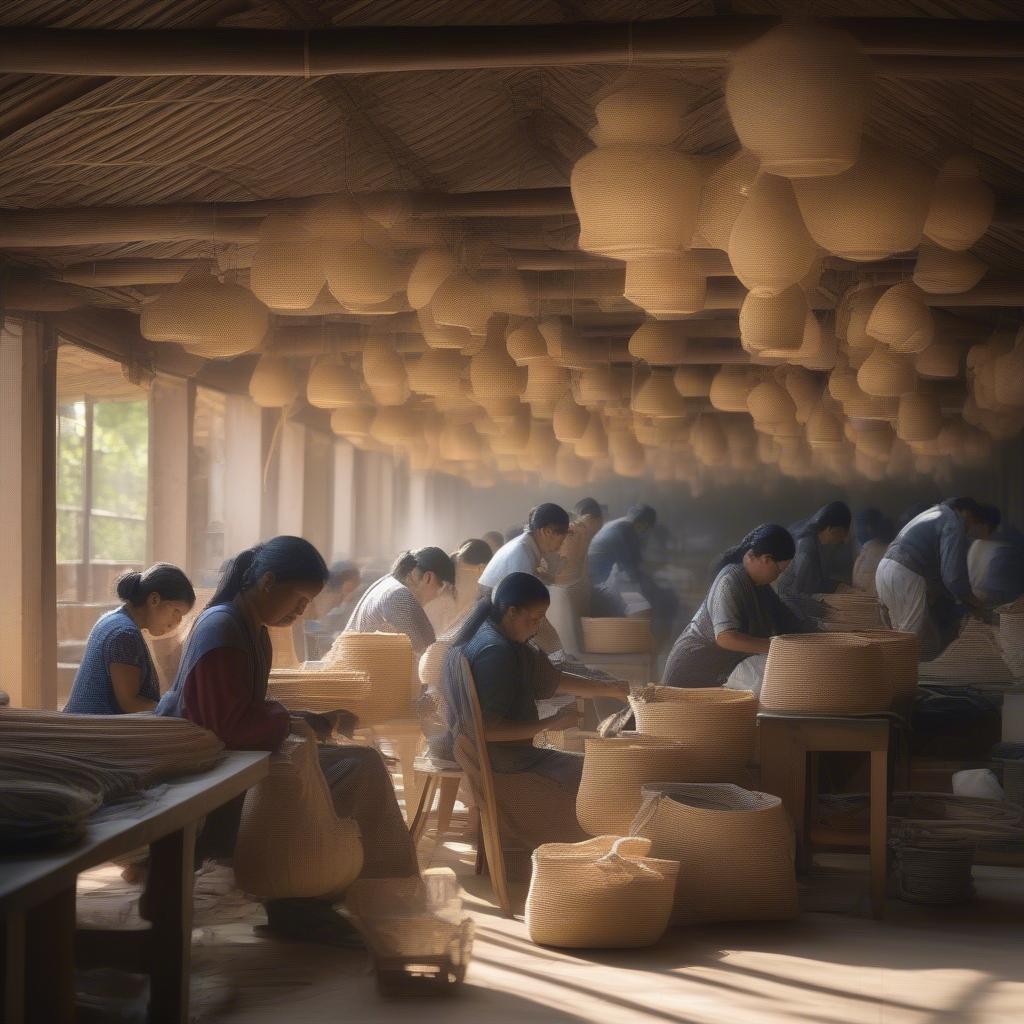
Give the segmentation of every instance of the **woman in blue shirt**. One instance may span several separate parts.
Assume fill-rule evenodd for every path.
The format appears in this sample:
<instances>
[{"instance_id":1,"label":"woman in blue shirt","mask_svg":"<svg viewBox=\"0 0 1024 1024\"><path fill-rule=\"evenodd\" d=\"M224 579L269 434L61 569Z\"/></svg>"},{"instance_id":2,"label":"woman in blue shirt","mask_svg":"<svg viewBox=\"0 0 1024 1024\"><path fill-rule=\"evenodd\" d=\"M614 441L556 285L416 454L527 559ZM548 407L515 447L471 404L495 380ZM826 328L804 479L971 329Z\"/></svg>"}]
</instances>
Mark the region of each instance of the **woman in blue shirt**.
<instances>
[{"instance_id":1,"label":"woman in blue shirt","mask_svg":"<svg viewBox=\"0 0 1024 1024\"><path fill-rule=\"evenodd\" d=\"M153 710L160 696L158 678L142 632L143 628L153 636L160 636L175 630L195 603L195 591L183 570L165 563L157 563L144 572L128 572L117 581L117 595L125 603L102 616L91 631L65 710L70 713L112 715Z\"/></svg>"}]
</instances>

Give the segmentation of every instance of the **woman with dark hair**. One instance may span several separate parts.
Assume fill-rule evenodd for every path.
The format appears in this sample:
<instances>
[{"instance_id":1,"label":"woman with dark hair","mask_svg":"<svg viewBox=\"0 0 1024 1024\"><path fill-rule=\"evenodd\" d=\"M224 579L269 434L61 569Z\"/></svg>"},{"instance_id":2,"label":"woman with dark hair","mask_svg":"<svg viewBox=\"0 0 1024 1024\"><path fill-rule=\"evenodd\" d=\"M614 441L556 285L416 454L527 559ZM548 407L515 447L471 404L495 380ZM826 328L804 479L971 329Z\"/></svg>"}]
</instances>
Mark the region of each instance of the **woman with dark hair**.
<instances>
[{"instance_id":1,"label":"woman with dark hair","mask_svg":"<svg viewBox=\"0 0 1024 1024\"><path fill-rule=\"evenodd\" d=\"M513 573L527 573L536 576L543 561L551 572L557 568L557 554L569 531L570 519L565 509L553 503L542 503L530 511L525 531L504 545L491 559L480 578L480 596L489 596L505 577Z\"/></svg>"},{"instance_id":2,"label":"woman with dark hair","mask_svg":"<svg viewBox=\"0 0 1024 1024\"><path fill-rule=\"evenodd\" d=\"M436 640L435 632L423 608L455 584L455 566L450 556L438 547L426 547L413 551L405 551L395 562L390 573L373 583L362 595L347 624L345 632L374 632L403 633L409 636L416 660Z\"/></svg>"},{"instance_id":3,"label":"woman with dark hair","mask_svg":"<svg viewBox=\"0 0 1024 1024\"><path fill-rule=\"evenodd\" d=\"M491 597L479 600L453 641L445 662L442 686L448 732L436 742L435 751L450 761L458 735L473 736L473 722L462 670L463 658L467 662L480 705L488 751L503 819L530 848L543 841L565 841L581 837L574 810L582 769L581 755L537 748L532 741L541 731L576 727L579 717L575 707L541 719L536 703L561 693L584 698L609 697L625 702L629 692L626 683L604 683L561 673L532 642L550 605L547 587L533 574L518 572L503 577ZM528 791L533 799L518 799Z\"/></svg>"},{"instance_id":4,"label":"woman with dark hair","mask_svg":"<svg viewBox=\"0 0 1024 1024\"><path fill-rule=\"evenodd\" d=\"M478 597L480 576L492 557L491 547L485 540L473 538L463 542L457 551L450 556L455 566L455 585L429 604L425 610L437 637L441 637L452 632L470 610Z\"/></svg>"},{"instance_id":5,"label":"woman with dark hair","mask_svg":"<svg viewBox=\"0 0 1024 1024\"><path fill-rule=\"evenodd\" d=\"M291 729L292 716L284 706L266 697L272 657L268 626L287 627L296 621L320 592L329 573L323 558L310 543L298 537L280 536L242 552L231 562L206 610L197 619L188 640L173 688L161 699L156 713L187 719L214 732L229 749L278 750ZM416 857L383 759L373 747L351 746L319 746L320 765L331 791L336 814L356 820L363 838L364 862L362 877L403 877L417 874ZM270 930L295 938L337 944L351 944L352 928L323 901L303 899L269 901L266 906ZM238 800L209 818L203 840L206 855L226 855L233 847L242 805ZM325 723L318 715L295 714L322 734Z\"/></svg>"},{"instance_id":6,"label":"woman with dark hair","mask_svg":"<svg viewBox=\"0 0 1024 1024\"><path fill-rule=\"evenodd\" d=\"M857 513L854 519L854 530L859 549L853 570L852 579L853 587L877 597L875 575L879 563L896 532L892 521L876 508L869 508Z\"/></svg>"},{"instance_id":7,"label":"woman with dark hair","mask_svg":"<svg viewBox=\"0 0 1024 1024\"><path fill-rule=\"evenodd\" d=\"M843 502L835 501L824 506L802 524L794 536L796 543L795 555L787 570L781 574L774 585L776 592L795 614L813 620L821 616L822 608L812 595L835 592L841 584L839 580L831 578L828 555L848 540L852 519L851 509Z\"/></svg>"},{"instance_id":8,"label":"woman with dark hair","mask_svg":"<svg viewBox=\"0 0 1024 1024\"><path fill-rule=\"evenodd\" d=\"M726 552L716 565L717 574L704 600L692 620L676 641L669 655L662 680L665 685L700 688L724 684L734 669L746 659L768 653L772 635L806 631L770 586L785 570L795 553L796 545L791 535L783 526L765 523L747 535L740 544Z\"/></svg>"},{"instance_id":9,"label":"woman with dark hair","mask_svg":"<svg viewBox=\"0 0 1024 1024\"><path fill-rule=\"evenodd\" d=\"M141 630L156 638L174 631L195 603L195 592L187 576L179 567L159 562L143 572L129 572L118 578L116 592L123 605L101 617L90 632L85 651L64 710L70 713L107 715L151 711L159 699L159 680Z\"/></svg>"}]
</instances>

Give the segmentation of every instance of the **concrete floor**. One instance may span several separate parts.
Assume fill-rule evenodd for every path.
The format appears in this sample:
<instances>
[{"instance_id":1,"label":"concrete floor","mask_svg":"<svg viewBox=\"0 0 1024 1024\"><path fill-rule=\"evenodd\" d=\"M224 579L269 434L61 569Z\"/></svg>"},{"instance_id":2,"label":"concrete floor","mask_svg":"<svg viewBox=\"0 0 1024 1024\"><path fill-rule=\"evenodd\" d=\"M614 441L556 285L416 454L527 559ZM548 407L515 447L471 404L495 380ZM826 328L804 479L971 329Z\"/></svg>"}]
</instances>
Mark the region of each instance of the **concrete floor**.
<instances>
[{"instance_id":1,"label":"concrete floor","mask_svg":"<svg viewBox=\"0 0 1024 1024\"><path fill-rule=\"evenodd\" d=\"M628 1024L903 1024L1020 1024L1024 1019L1024 869L975 868L978 900L963 908L931 909L890 901L883 923L864 917L866 876L859 858L833 858L802 895L805 906L837 908L845 912L805 912L797 922L767 925L734 924L670 931L656 948L622 952L564 952L532 946L521 919L505 920L491 903L487 881L472 874L469 847L454 842L436 852L433 864L451 864L460 874L477 927L473 960L462 992L453 998L381 1000L363 954L270 940L252 929L262 918L260 909L229 889L230 876L222 870L200 880L195 941L194 1014L206 1024L308 1024L408 1020L423 1024L499 1024L518 1022ZM80 913L128 924L131 893L111 867L83 878ZM521 909L525 885L514 887ZM427 837L420 852L427 855L434 843Z\"/></svg>"}]
</instances>

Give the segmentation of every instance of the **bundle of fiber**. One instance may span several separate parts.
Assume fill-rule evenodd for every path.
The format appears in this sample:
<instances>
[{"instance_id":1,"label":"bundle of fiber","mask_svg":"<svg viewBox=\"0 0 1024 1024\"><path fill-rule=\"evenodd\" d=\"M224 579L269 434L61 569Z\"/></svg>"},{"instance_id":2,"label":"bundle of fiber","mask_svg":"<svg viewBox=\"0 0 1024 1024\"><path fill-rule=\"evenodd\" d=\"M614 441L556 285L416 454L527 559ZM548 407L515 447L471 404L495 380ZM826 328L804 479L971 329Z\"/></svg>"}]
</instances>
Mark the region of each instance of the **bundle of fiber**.
<instances>
[{"instance_id":1,"label":"bundle of fiber","mask_svg":"<svg viewBox=\"0 0 1024 1024\"><path fill-rule=\"evenodd\" d=\"M72 845L84 836L86 818L99 807L102 799L97 793L70 785L44 780L3 778L0 782L0 853L7 854L36 852Z\"/></svg>"},{"instance_id":2,"label":"bundle of fiber","mask_svg":"<svg viewBox=\"0 0 1024 1024\"><path fill-rule=\"evenodd\" d=\"M364 705L370 693L370 679L366 672L337 668L322 668L317 670L293 669L281 669L272 671L268 687L268 696L291 710L304 710L320 714L343 709L349 710Z\"/></svg>"},{"instance_id":3,"label":"bundle of fiber","mask_svg":"<svg viewBox=\"0 0 1024 1024\"><path fill-rule=\"evenodd\" d=\"M875 596L860 592L844 592L840 593L815 595L815 600L824 606L823 618L826 630L833 632L840 632L878 629L884 626L881 617L880 606Z\"/></svg>"},{"instance_id":4,"label":"bundle of fiber","mask_svg":"<svg viewBox=\"0 0 1024 1024\"><path fill-rule=\"evenodd\" d=\"M997 640L1006 663L1015 678L1024 678L1024 612L1000 612Z\"/></svg>"},{"instance_id":5,"label":"bundle of fiber","mask_svg":"<svg viewBox=\"0 0 1024 1024\"><path fill-rule=\"evenodd\" d=\"M885 670L892 687L893 703L896 708L906 708L913 699L917 691L919 652L920 645L916 634L894 630L878 629L850 631L861 636L880 647Z\"/></svg>"},{"instance_id":6,"label":"bundle of fiber","mask_svg":"<svg viewBox=\"0 0 1024 1024\"><path fill-rule=\"evenodd\" d=\"M361 671L369 676L370 692L364 704L357 708L350 708L358 713L362 724L367 726L394 719L410 717L413 713L411 684L414 668L411 641L405 633L367 633L345 632L338 636L325 660L329 666Z\"/></svg>"},{"instance_id":7,"label":"bundle of fiber","mask_svg":"<svg viewBox=\"0 0 1024 1024\"><path fill-rule=\"evenodd\" d=\"M532 854L533 870L526 906L526 926L531 940L537 944L568 948L636 948L656 943L668 925L679 868L678 861L650 858L651 841L632 837L601 836L578 844L547 844L538 847Z\"/></svg>"},{"instance_id":8,"label":"bundle of fiber","mask_svg":"<svg viewBox=\"0 0 1024 1024\"><path fill-rule=\"evenodd\" d=\"M641 734L682 743L695 758L706 781L721 781L743 770L754 756L758 701L753 693L716 687L706 688L683 688L649 685L633 693L628 700L635 716L637 730Z\"/></svg>"},{"instance_id":9,"label":"bundle of fiber","mask_svg":"<svg viewBox=\"0 0 1024 1024\"><path fill-rule=\"evenodd\" d=\"M849 632L775 636L771 642L760 698L763 708L770 711L846 715L883 713L889 709L892 699L892 691L884 665L881 646Z\"/></svg>"},{"instance_id":10,"label":"bundle of fiber","mask_svg":"<svg viewBox=\"0 0 1024 1024\"><path fill-rule=\"evenodd\" d=\"M628 737L588 739L585 743L583 774L576 802L577 818L584 831L592 835L613 834L626 834L641 803L641 788L648 783L685 781L691 778L691 773L699 768L696 760L683 745L669 741L637 735Z\"/></svg>"},{"instance_id":11,"label":"bundle of fiber","mask_svg":"<svg viewBox=\"0 0 1024 1024\"><path fill-rule=\"evenodd\" d=\"M100 756L86 757L61 753L50 749L23 749L13 750L7 747L0 747L0 788L11 780L24 780L45 781L67 785L98 794L104 802L117 800L138 792L142 787L142 779L137 771L112 767Z\"/></svg>"},{"instance_id":12,"label":"bundle of fiber","mask_svg":"<svg viewBox=\"0 0 1024 1024\"><path fill-rule=\"evenodd\" d=\"M358 825L351 819L337 819L327 783L318 763L316 743L311 735L307 737L291 735L271 760L269 775L246 794L233 860L236 880L242 890L265 900L305 897L331 899L340 897L362 870L363 852Z\"/></svg>"},{"instance_id":13,"label":"bundle of fiber","mask_svg":"<svg viewBox=\"0 0 1024 1024\"><path fill-rule=\"evenodd\" d=\"M589 653L610 654L648 653L652 650L653 642L649 619L638 617L619 617L597 618L584 617L580 619L584 651Z\"/></svg>"},{"instance_id":14,"label":"bundle of fiber","mask_svg":"<svg viewBox=\"0 0 1024 1024\"><path fill-rule=\"evenodd\" d=\"M115 716L67 715L57 712L8 708L0 710L0 747L13 754L29 751L51 750L57 753L99 761L116 769L137 772L146 786L175 777L205 771L217 762L224 745L214 734L185 720L148 714L132 714Z\"/></svg>"},{"instance_id":15,"label":"bundle of fiber","mask_svg":"<svg viewBox=\"0 0 1024 1024\"><path fill-rule=\"evenodd\" d=\"M644 786L642 806L629 830L650 839L652 854L681 862L672 918L674 924L746 920L788 920L798 916L793 829L779 797L726 784L681 784Z\"/></svg>"},{"instance_id":16,"label":"bundle of fiber","mask_svg":"<svg viewBox=\"0 0 1024 1024\"><path fill-rule=\"evenodd\" d=\"M930 680L961 684L976 683L1006 683L1014 681L1014 673L1008 665L1001 649L995 628L971 617L966 621L960 634L937 659L920 664L920 677Z\"/></svg>"}]
</instances>

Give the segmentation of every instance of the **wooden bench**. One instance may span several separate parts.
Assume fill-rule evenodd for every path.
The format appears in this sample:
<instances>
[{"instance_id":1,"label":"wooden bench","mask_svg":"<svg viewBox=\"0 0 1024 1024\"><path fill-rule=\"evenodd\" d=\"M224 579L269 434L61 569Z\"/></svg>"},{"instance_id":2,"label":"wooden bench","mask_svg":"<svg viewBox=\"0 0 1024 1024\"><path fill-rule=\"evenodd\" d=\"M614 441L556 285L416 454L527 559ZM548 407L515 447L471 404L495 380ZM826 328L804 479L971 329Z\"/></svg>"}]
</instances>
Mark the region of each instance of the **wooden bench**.
<instances>
[{"instance_id":1,"label":"wooden bench","mask_svg":"<svg viewBox=\"0 0 1024 1024\"><path fill-rule=\"evenodd\" d=\"M0 1003L4 1024L20 1024L24 1021L59 1024L75 1020L76 884L79 873L143 846L150 846L149 872L144 901L151 927L147 930L78 932L78 945L97 963L150 974L150 1022L182 1024L189 1019L190 958L195 835L200 819L241 794L268 774L269 753L237 751L228 754L210 771L174 781L150 793L146 806L105 813L89 824L85 839L72 848L25 857L0 857L0 910L3 916L3 931L0 935Z\"/></svg>"}]
</instances>

